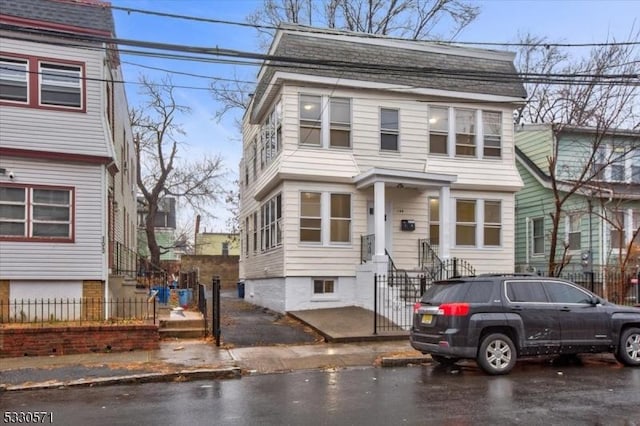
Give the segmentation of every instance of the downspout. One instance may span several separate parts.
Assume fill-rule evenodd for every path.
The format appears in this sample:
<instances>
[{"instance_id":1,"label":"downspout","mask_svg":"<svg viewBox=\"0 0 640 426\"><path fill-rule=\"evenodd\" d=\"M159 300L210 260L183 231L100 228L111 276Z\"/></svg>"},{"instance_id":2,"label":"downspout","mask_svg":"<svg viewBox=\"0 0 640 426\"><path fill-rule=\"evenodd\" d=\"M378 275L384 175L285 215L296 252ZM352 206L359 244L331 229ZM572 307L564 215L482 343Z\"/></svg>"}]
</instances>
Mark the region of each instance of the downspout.
<instances>
[{"instance_id":1,"label":"downspout","mask_svg":"<svg viewBox=\"0 0 640 426\"><path fill-rule=\"evenodd\" d=\"M529 251L530 245L530 234L529 236L530 230L530 226L531 220L528 216L525 219L525 227L526 225L525 234L525 259L526 268L529 268L530 264L530 249Z\"/></svg>"},{"instance_id":2,"label":"downspout","mask_svg":"<svg viewBox=\"0 0 640 426\"><path fill-rule=\"evenodd\" d=\"M606 242L605 231L606 229L605 222L602 218L605 214L605 206L612 202L613 196L613 190L604 188L603 187L602 191L609 193L609 198L604 204L600 206L600 244L600 271L602 276L603 284L603 292L606 296L607 292L607 279L604 268L605 262L605 240ZM606 247L608 252L609 247Z\"/></svg>"}]
</instances>

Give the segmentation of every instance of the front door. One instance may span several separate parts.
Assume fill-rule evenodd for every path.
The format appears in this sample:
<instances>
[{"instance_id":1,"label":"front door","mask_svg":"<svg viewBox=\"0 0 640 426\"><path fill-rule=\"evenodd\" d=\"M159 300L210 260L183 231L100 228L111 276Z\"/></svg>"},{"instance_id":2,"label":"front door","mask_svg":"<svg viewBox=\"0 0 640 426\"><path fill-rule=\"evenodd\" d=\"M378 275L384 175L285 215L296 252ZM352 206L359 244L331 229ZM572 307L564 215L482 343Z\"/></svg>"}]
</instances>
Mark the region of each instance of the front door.
<instances>
[{"instance_id":1,"label":"front door","mask_svg":"<svg viewBox=\"0 0 640 426\"><path fill-rule=\"evenodd\" d=\"M391 226L392 220L391 213L392 211L390 202L387 202L385 206L385 247L391 257L392 253L392 230ZM367 234L370 235L374 234L375 230L374 215L374 201L367 201Z\"/></svg>"}]
</instances>

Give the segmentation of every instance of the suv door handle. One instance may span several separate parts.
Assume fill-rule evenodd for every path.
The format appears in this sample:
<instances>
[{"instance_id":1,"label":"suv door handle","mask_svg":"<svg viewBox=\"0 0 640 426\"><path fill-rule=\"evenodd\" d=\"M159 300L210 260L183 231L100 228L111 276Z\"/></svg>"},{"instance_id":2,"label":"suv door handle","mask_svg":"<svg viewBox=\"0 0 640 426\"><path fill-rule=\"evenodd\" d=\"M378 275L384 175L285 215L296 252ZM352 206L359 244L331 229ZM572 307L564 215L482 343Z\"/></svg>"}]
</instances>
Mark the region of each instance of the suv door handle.
<instances>
[{"instance_id":1,"label":"suv door handle","mask_svg":"<svg viewBox=\"0 0 640 426\"><path fill-rule=\"evenodd\" d=\"M560 311L566 312L570 312L572 310L569 307L565 306L561 308Z\"/></svg>"},{"instance_id":2,"label":"suv door handle","mask_svg":"<svg viewBox=\"0 0 640 426\"><path fill-rule=\"evenodd\" d=\"M512 306L512 310L517 311L522 311L523 308L521 306L517 305L516 306Z\"/></svg>"}]
</instances>

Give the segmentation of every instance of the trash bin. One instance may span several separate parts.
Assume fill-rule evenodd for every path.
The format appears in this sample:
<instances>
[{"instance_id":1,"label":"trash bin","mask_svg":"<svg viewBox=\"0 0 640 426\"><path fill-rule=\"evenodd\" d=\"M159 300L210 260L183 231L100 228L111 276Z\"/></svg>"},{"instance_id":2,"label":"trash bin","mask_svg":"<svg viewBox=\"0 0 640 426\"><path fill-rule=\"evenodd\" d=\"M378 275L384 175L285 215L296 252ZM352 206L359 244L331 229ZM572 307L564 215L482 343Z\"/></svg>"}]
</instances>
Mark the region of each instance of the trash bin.
<instances>
[{"instance_id":1,"label":"trash bin","mask_svg":"<svg viewBox=\"0 0 640 426\"><path fill-rule=\"evenodd\" d=\"M191 303L192 297L192 289L180 289L178 290L179 298L179 305L182 307L186 307Z\"/></svg>"},{"instance_id":2,"label":"trash bin","mask_svg":"<svg viewBox=\"0 0 640 426\"><path fill-rule=\"evenodd\" d=\"M238 299L239 298L244 298L245 296L245 283L241 281L239 282L237 282Z\"/></svg>"},{"instance_id":3,"label":"trash bin","mask_svg":"<svg viewBox=\"0 0 640 426\"><path fill-rule=\"evenodd\" d=\"M164 286L159 286L155 287L152 287L152 290L156 292L156 296L158 300L159 303L163 304L167 304L169 296L169 288Z\"/></svg>"}]
</instances>

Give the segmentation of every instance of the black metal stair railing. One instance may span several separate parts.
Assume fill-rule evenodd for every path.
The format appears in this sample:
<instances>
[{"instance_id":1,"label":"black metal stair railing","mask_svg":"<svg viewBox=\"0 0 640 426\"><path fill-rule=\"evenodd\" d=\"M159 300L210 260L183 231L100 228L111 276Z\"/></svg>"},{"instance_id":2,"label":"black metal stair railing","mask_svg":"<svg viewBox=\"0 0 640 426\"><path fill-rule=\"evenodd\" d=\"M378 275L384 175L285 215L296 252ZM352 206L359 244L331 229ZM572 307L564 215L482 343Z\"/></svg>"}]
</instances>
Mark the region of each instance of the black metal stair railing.
<instances>
[{"instance_id":1,"label":"black metal stair railing","mask_svg":"<svg viewBox=\"0 0 640 426\"><path fill-rule=\"evenodd\" d=\"M166 270L159 266L152 263L148 260L118 241L113 241L111 245L113 252L112 274L131 277L135 277L137 281L137 287L150 289L153 286L167 286L167 274Z\"/></svg>"}]
</instances>

